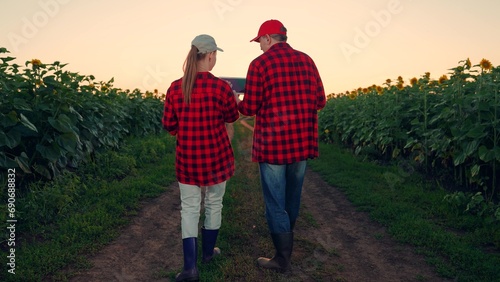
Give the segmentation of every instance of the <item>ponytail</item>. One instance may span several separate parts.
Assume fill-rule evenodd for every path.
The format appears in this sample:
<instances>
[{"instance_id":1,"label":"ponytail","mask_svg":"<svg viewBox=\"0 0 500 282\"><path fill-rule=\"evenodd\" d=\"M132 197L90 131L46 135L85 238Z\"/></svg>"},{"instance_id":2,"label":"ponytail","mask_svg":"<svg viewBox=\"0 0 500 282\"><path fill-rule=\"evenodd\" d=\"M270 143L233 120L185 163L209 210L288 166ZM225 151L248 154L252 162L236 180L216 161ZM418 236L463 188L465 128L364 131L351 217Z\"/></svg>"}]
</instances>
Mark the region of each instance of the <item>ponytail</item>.
<instances>
[{"instance_id":1,"label":"ponytail","mask_svg":"<svg viewBox=\"0 0 500 282\"><path fill-rule=\"evenodd\" d=\"M206 54L198 54L198 49L193 44L190 50L184 63L183 68L184 74L182 80L182 90L184 97L184 103L190 105L192 91L195 83L198 71L198 61L204 58Z\"/></svg>"}]
</instances>

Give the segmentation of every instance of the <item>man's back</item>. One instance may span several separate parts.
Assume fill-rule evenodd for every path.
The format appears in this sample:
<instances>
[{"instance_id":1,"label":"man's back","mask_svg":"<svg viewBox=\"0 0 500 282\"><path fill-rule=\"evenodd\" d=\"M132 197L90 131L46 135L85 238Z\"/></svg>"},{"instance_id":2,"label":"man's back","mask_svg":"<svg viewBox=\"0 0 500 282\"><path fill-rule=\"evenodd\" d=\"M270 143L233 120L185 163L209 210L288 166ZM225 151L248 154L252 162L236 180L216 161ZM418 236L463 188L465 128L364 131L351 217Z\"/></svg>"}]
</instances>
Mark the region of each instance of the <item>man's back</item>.
<instances>
[{"instance_id":1,"label":"man's back","mask_svg":"<svg viewBox=\"0 0 500 282\"><path fill-rule=\"evenodd\" d=\"M275 44L250 64L247 76L245 90L245 99L239 104L239 109L242 114L251 116L256 115L255 134L254 138L253 161L282 164L318 157L317 111L325 106L325 96L323 86L317 69L312 59L307 55L290 47L286 42L280 42Z\"/></svg>"}]
</instances>

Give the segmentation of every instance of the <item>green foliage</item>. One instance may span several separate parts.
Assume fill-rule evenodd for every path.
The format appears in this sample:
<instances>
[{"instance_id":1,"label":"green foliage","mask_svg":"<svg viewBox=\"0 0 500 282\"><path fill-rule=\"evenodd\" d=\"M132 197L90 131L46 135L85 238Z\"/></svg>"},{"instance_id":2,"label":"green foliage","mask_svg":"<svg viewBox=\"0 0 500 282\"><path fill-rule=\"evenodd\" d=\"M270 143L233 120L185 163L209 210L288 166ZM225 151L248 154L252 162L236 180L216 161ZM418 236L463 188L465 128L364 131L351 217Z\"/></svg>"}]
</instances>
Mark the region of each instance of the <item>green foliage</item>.
<instances>
[{"instance_id":1,"label":"green foliage","mask_svg":"<svg viewBox=\"0 0 500 282\"><path fill-rule=\"evenodd\" d=\"M94 162L84 163L73 172L65 171L49 181L39 180L30 183L25 193L16 197L17 218L20 224L16 225L16 275L11 275L5 271L0 274L0 281L52 281L51 275L80 260L117 236L116 230L127 222L127 216L133 213L139 206L139 201L147 197L154 197L165 191L165 187L175 180L174 160L175 156L175 138L166 133L143 137L127 138L118 150L109 150L96 153ZM138 159L137 152L147 152L146 147L150 152L155 150L159 154L152 158L145 157ZM8 258L2 253L1 263L5 265ZM1 209L6 210L5 205L0 205Z\"/></svg>"},{"instance_id":2,"label":"green foliage","mask_svg":"<svg viewBox=\"0 0 500 282\"><path fill-rule=\"evenodd\" d=\"M155 179L125 182L138 174L144 166L163 160L173 163L174 141L147 140L149 148L144 148L137 140L135 146L125 145L128 138L154 136L162 132L161 121L163 102L161 97L148 92L144 94L137 89L133 91L112 88L113 78L107 82L96 82L93 75L84 75L64 70L65 65L57 61L51 64L44 64L35 59L27 61L23 67L11 62L15 59L5 55L9 52L4 48L0 48L0 170L15 169L16 199L16 219L23 223L16 227L16 254L23 258L16 267L22 272L15 277L25 281L35 281L71 262L85 247L110 236L108 230L124 222L120 218L128 210L136 207L139 198L158 194L162 187L155 180L174 181L173 170L157 175ZM6 210L7 184L6 174L0 174L1 189L0 208ZM2 226L6 225L6 213L1 214Z\"/></svg>"},{"instance_id":3,"label":"green foliage","mask_svg":"<svg viewBox=\"0 0 500 282\"><path fill-rule=\"evenodd\" d=\"M469 59L460 62L458 67L451 69L450 78L443 76L437 81L431 80L428 73L419 79L413 78L410 85L404 86L403 80L400 76L395 86L389 79L384 88L373 86L368 88L355 90L345 95L339 95L329 99L326 106L319 114L320 139L326 142L337 142L353 150L356 154L369 152L372 156L385 161L396 159L404 159L429 176L436 177L451 188L460 187L474 194L480 192L486 201L491 201L500 197L498 189L500 170L500 68L485 64L471 66Z\"/></svg>"},{"instance_id":4,"label":"green foliage","mask_svg":"<svg viewBox=\"0 0 500 282\"><path fill-rule=\"evenodd\" d=\"M492 220L500 221L499 212L500 206L486 200L483 195L481 191L474 194L470 193L465 193L461 191L452 193L448 194L443 198L447 202L452 206L456 208L457 212L462 213L467 213L481 217L491 217Z\"/></svg>"},{"instance_id":5,"label":"green foliage","mask_svg":"<svg viewBox=\"0 0 500 282\"><path fill-rule=\"evenodd\" d=\"M100 154L96 157L97 163L99 163L100 170L100 177L104 178L113 179L119 179L123 178L128 175L135 175L137 166L135 158L133 156L123 155L115 151L107 151L106 153Z\"/></svg>"},{"instance_id":6,"label":"green foliage","mask_svg":"<svg viewBox=\"0 0 500 282\"><path fill-rule=\"evenodd\" d=\"M80 177L72 173L65 172L57 177L52 182L45 182L39 181L30 185L30 192L19 201L19 217L23 219L23 223L20 230L21 232L26 231L31 232L42 226L50 224L58 217L63 216L70 211L74 203L87 188L85 183L82 183Z\"/></svg>"},{"instance_id":7,"label":"green foliage","mask_svg":"<svg viewBox=\"0 0 500 282\"><path fill-rule=\"evenodd\" d=\"M15 64L9 64L11 57L2 57L0 67L0 168L19 168L19 178L28 175L35 178L52 179L68 168L75 168L99 150L119 147L126 136L143 136L160 132L163 103L160 98L149 93L143 94L137 89L132 92L112 88L113 79L107 82L95 82L92 75L86 76L63 70L65 65L58 62L43 64L37 60L28 61L25 68ZM1 48L0 55L7 52L6 48Z\"/></svg>"}]
</instances>

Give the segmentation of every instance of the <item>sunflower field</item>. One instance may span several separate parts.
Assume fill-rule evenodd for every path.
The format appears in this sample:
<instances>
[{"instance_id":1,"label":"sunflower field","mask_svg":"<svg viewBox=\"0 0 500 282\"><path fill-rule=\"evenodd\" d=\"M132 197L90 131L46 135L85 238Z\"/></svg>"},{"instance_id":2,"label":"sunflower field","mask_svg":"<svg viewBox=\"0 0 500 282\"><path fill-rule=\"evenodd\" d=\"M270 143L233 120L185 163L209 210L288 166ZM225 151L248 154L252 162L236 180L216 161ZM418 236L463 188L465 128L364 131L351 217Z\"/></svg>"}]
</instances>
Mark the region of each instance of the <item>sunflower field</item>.
<instances>
[{"instance_id":1,"label":"sunflower field","mask_svg":"<svg viewBox=\"0 0 500 282\"><path fill-rule=\"evenodd\" d=\"M338 142L353 150L357 154L369 155L380 161L402 160L416 170L437 181L451 191L447 201L462 201L466 209L481 214L490 210L491 204L500 198L500 67L493 67L490 61L484 59L478 64L473 66L469 59L459 62L457 67L450 69L450 73L435 80L430 78L430 73L426 73L420 78L412 78L407 85L401 76L394 83L390 78L381 86L374 85L340 94L329 94L326 107L319 113L320 138L326 142ZM500 218L500 209L496 209L497 218Z\"/></svg>"},{"instance_id":2,"label":"sunflower field","mask_svg":"<svg viewBox=\"0 0 500 282\"><path fill-rule=\"evenodd\" d=\"M37 59L30 60L23 66L11 63L15 58L7 56L8 50L0 47L0 169L14 169L19 180L28 179L52 179L65 170L76 168L81 162L90 161L97 150L118 148L122 140L128 136L142 136L162 131L160 121L163 109L162 97L152 92L141 93L138 89L132 91L113 88L113 79L107 82L96 82L94 76L80 74L64 70L65 65L58 62L46 65ZM6 179L0 179L0 182L5 183Z\"/></svg>"}]
</instances>

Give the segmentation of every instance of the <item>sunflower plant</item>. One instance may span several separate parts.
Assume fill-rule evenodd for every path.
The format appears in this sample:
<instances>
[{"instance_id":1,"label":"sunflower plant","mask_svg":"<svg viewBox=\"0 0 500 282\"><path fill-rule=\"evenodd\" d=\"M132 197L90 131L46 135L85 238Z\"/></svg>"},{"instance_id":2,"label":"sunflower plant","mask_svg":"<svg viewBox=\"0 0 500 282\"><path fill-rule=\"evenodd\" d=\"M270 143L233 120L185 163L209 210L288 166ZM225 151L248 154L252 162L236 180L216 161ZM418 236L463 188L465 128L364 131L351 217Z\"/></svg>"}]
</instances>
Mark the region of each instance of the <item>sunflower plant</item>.
<instances>
[{"instance_id":1,"label":"sunflower plant","mask_svg":"<svg viewBox=\"0 0 500 282\"><path fill-rule=\"evenodd\" d=\"M500 125L499 117L500 101L499 97L500 67L494 67L489 60L483 59L474 66L469 59L461 61L447 74L442 75L436 80L427 72L419 78L412 77L406 85L403 78L388 79L380 86L361 87L342 95L333 95L320 115L320 128L329 129L320 133L324 140L333 141L328 136L338 136L338 140L357 153L365 151L370 152L374 157L387 159L405 158L427 175L437 177L444 183L449 183L450 188L461 187L473 193L481 192L487 201L498 199L500 195L496 189L500 172Z\"/></svg>"},{"instance_id":2,"label":"sunflower plant","mask_svg":"<svg viewBox=\"0 0 500 282\"><path fill-rule=\"evenodd\" d=\"M96 150L119 147L123 139L131 135L143 136L147 134L154 134L161 131L161 118L163 103L157 96L142 94L139 90L125 91L113 87L113 79L106 82L98 82L93 75L83 75L65 70L66 64L56 62L48 64L37 59L27 60L24 67L11 63L15 58L7 56L8 50L0 47L0 168L15 168L21 179L39 179L51 179L66 170L76 167L82 162L91 160L92 155Z\"/></svg>"}]
</instances>

